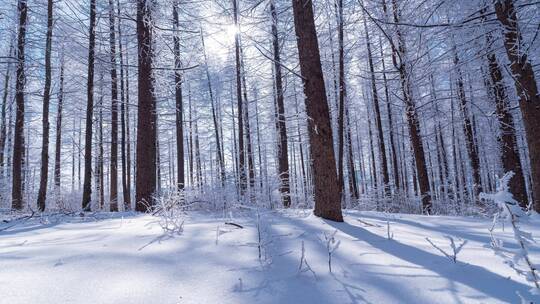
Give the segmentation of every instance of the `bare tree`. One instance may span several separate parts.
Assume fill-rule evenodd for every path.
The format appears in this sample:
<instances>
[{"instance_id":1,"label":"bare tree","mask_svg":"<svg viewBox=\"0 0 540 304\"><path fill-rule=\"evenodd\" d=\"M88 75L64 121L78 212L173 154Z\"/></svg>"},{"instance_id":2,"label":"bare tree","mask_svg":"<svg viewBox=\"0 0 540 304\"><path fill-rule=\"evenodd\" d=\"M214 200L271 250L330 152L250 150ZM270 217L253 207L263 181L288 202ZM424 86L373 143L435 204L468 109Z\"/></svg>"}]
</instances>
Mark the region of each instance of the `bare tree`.
<instances>
[{"instance_id":1,"label":"bare tree","mask_svg":"<svg viewBox=\"0 0 540 304\"><path fill-rule=\"evenodd\" d=\"M12 209L23 210L23 179L22 172L24 152L24 130L25 98L24 93L26 81L25 68L25 51L26 37L27 15L28 9L26 0L18 0L18 7L19 20L17 46L16 96L16 112L14 138L13 148L12 183Z\"/></svg>"},{"instance_id":2,"label":"bare tree","mask_svg":"<svg viewBox=\"0 0 540 304\"><path fill-rule=\"evenodd\" d=\"M91 207L91 199L92 157L93 112L94 102L94 73L95 51L95 35L96 13L96 0L90 0L90 17L88 59L87 91L86 129L85 136L84 170L83 196L82 199L82 209L85 211L90 211Z\"/></svg>"},{"instance_id":3,"label":"bare tree","mask_svg":"<svg viewBox=\"0 0 540 304\"><path fill-rule=\"evenodd\" d=\"M532 188L533 206L536 211L540 213L540 135L540 100L540 96L531 62L528 58L526 51L528 49L524 44L519 25L518 17L515 9L513 0L499 0L494 2L495 10L499 22L503 25L504 31L504 43L507 55L510 62L510 68L514 77L515 86L520 100L520 106L523 118L530 161Z\"/></svg>"},{"instance_id":4,"label":"bare tree","mask_svg":"<svg viewBox=\"0 0 540 304\"><path fill-rule=\"evenodd\" d=\"M152 29L153 23L151 10L152 6L147 0L137 0L137 24L138 58L138 116L137 135L136 158L136 210L140 212L145 212L154 205L155 201L153 196L156 190L157 131L156 104L156 99L154 93L154 80L152 70L153 57L152 42Z\"/></svg>"},{"instance_id":5,"label":"bare tree","mask_svg":"<svg viewBox=\"0 0 540 304\"><path fill-rule=\"evenodd\" d=\"M337 177L335 157L333 147L332 130L330 124L330 117L321 65L318 43L313 14L312 0L293 0L294 21L300 62L301 74L303 78L306 110L308 117L308 129L310 141L310 152L313 163L313 173L315 197L315 206L314 215L336 221L343 221L340 200L340 189Z\"/></svg>"}]
</instances>

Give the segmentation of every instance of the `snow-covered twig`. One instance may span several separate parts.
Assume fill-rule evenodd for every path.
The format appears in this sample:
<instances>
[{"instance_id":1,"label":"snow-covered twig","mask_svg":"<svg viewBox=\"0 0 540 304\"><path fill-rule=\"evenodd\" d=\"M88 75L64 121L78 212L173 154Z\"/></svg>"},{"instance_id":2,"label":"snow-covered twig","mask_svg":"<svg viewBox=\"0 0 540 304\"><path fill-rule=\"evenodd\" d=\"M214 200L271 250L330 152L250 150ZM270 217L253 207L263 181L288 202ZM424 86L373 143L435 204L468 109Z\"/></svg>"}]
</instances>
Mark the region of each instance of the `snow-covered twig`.
<instances>
[{"instance_id":1,"label":"snow-covered twig","mask_svg":"<svg viewBox=\"0 0 540 304\"><path fill-rule=\"evenodd\" d=\"M520 248L514 255L513 259L507 259L505 262L519 274L525 276L527 280L533 283L538 292L540 288L539 276L537 272L537 267L531 261L529 256L528 247L534 240L531 234L521 230L519 224L521 218L527 218L526 214L521 208L509 190L509 181L514 176L514 172L507 172L499 181L499 185L496 193L491 194L481 193L479 198L493 201L499 206L499 213L494 216L494 226L496 221L506 219L510 222L515 240L518 244ZM492 236L492 247L496 252L499 252L503 244ZM523 270L518 267L518 263L522 260L526 263L527 270ZM489 231L492 232L493 228Z\"/></svg>"},{"instance_id":2,"label":"snow-covered twig","mask_svg":"<svg viewBox=\"0 0 540 304\"><path fill-rule=\"evenodd\" d=\"M304 242L302 239L301 248L301 255L300 262L298 270L298 274L300 274L307 271L310 271L317 280L317 277L315 272L314 272L308 263L305 256L305 249Z\"/></svg>"},{"instance_id":3,"label":"snow-covered twig","mask_svg":"<svg viewBox=\"0 0 540 304\"><path fill-rule=\"evenodd\" d=\"M340 242L335 239L335 235L337 234L337 230L336 229L333 233L329 234L328 235L325 231L323 234L323 238L325 238L320 240L324 243L325 243L328 255L328 262L329 272L332 273L332 254L339 248Z\"/></svg>"},{"instance_id":4,"label":"snow-covered twig","mask_svg":"<svg viewBox=\"0 0 540 304\"><path fill-rule=\"evenodd\" d=\"M460 252L466 244L468 240L465 240L459 244L457 247L453 237L449 236L445 236L450 242L450 246L452 250L452 254L447 253L446 251L442 249L431 241L430 239L426 237L426 240L436 249L440 252L447 258L452 261L452 262L457 263L457 257Z\"/></svg>"}]
</instances>

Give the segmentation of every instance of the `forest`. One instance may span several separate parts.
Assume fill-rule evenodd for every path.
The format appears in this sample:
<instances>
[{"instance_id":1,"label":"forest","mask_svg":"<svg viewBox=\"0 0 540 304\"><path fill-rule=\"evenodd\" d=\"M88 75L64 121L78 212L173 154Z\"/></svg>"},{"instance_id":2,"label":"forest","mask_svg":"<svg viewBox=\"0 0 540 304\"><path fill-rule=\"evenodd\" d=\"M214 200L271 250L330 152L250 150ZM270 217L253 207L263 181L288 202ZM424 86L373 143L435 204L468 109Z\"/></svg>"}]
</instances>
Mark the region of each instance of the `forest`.
<instances>
[{"instance_id":1,"label":"forest","mask_svg":"<svg viewBox=\"0 0 540 304\"><path fill-rule=\"evenodd\" d=\"M540 303L540 91L540 2L531 0L6 0L0 8L0 302L11 303L460 303Z\"/></svg>"}]
</instances>

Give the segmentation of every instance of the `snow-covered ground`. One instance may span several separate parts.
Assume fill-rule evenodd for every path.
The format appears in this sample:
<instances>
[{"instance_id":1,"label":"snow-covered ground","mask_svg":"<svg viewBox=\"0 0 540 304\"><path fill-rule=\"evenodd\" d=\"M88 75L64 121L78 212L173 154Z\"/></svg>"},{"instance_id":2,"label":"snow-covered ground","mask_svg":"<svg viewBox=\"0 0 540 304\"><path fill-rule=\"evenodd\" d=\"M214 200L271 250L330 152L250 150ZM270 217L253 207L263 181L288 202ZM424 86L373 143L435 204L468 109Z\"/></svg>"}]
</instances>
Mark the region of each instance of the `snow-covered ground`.
<instances>
[{"instance_id":1,"label":"snow-covered ground","mask_svg":"<svg viewBox=\"0 0 540 304\"><path fill-rule=\"evenodd\" d=\"M328 222L313 216L307 211L262 213L260 222L262 241L258 241L257 219L253 215L229 214L224 218L222 214L194 212L186 216L183 235L164 235L158 219L149 215L121 214L99 214L98 218L77 216L45 219L33 218L0 232L0 303L387 303L520 303L519 293L530 298L531 285L513 271L489 248L491 221L476 218L403 215L392 215L370 212L346 212L345 223ZM455 264L427 242L426 237L442 249L451 252L448 239L444 236L452 236L458 245L463 241L467 241ZM337 229L335 239L341 243L332 258L332 274L328 269L328 257L323 234L329 235ZM510 230L497 227L495 235L504 240L506 248L517 249ZM315 275L304 266L299 274L302 240L305 245L305 258ZM535 243L530 253L535 263L540 261L540 247ZM540 236L540 226L523 224L523 230L532 231L535 237ZM231 221L245 227L241 229L224 223ZM258 243L262 243L262 259L258 257ZM387 219L393 238L389 241ZM2 223L0 231L9 224Z\"/></svg>"}]
</instances>

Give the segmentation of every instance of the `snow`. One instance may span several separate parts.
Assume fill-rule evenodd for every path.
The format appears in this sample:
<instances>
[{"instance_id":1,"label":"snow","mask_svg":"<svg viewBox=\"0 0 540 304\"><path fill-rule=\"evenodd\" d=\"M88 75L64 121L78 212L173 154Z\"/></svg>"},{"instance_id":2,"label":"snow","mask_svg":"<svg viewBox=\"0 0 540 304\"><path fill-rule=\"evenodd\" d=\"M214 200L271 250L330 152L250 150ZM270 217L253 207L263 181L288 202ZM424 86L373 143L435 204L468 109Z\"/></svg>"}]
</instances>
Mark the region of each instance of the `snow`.
<instances>
[{"instance_id":1,"label":"snow","mask_svg":"<svg viewBox=\"0 0 540 304\"><path fill-rule=\"evenodd\" d=\"M127 213L103 213L85 217L71 216L29 219L2 231L8 224L0 224L0 303L520 303L518 293L530 300L540 302L530 294L531 284L515 272L489 247L491 220L476 218L388 214L372 212L345 212L345 224L326 221L311 215L307 210L261 212L261 230L262 258L258 259L258 244L257 217L252 214L236 212L225 217L220 213L191 212L186 215L183 235L165 235L157 217ZM426 236L440 249L452 254L449 236L458 244L467 241L454 263L426 241ZM517 249L511 230L497 227L493 232L506 248ZM328 269L328 253L323 234L332 235L336 229L335 239L340 245L332 254L332 274ZM303 241L305 245L305 258L315 275L308 271L298 272ZM522 229L538 237L540 228L533 220L522 225ZM535 242L528 250L535 264L540 262L540 247ZM245 228L241 229L224 222L233 222ZM394 238L388 238L388 225Z\"/></svg>"}]
</instances>

